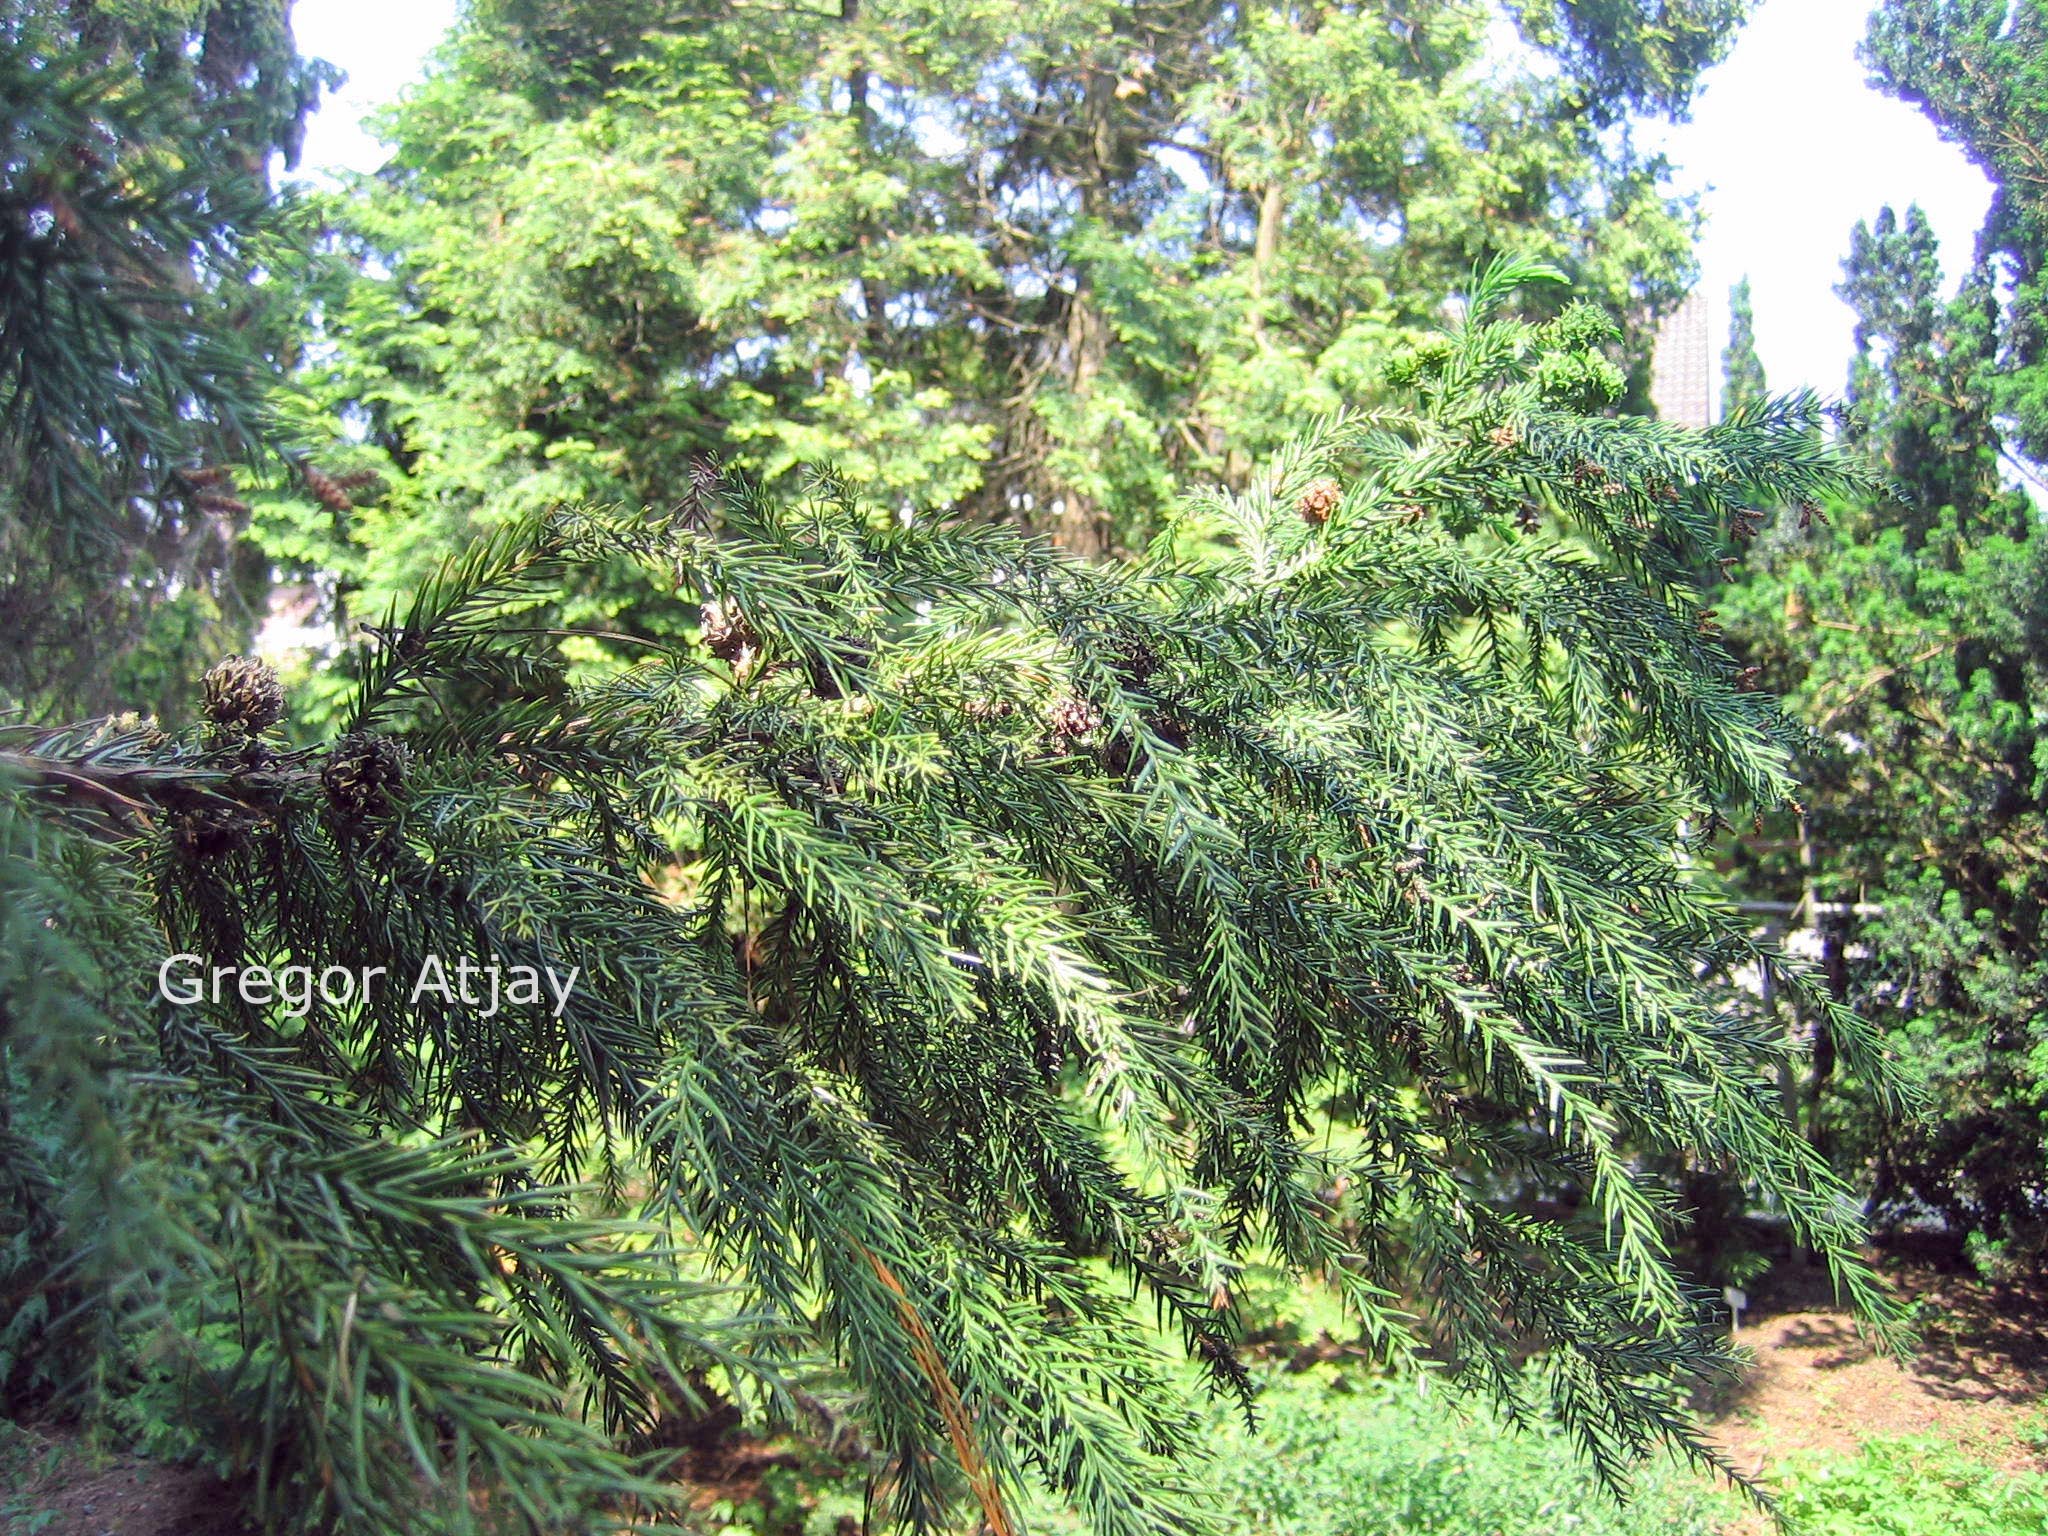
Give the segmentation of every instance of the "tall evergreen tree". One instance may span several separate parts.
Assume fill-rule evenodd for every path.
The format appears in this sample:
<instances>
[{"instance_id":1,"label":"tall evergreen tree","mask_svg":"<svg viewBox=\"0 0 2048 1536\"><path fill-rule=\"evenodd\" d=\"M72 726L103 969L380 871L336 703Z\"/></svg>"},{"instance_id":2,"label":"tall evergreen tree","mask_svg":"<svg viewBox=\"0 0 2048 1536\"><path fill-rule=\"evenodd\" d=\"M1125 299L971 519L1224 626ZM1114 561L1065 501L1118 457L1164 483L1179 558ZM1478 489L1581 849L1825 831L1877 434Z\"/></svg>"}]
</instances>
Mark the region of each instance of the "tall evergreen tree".
<instances>
[{"instance_id":1,"label":"tall evergreen tree","mask_svg":"<svg viewBox=\"0 0 2048 1536\"><path fill-rule=\"evenodd\" d=\"M2014 446L2037 464L2048 463L2048 147L2048 0L1882 0L1873 14L1864 53L1882 84L1923 111L1991 178L1995 199L1980 239L1981 253L2010 287L1998 317L1996 367L1986 373L1995 415L2011 424Z\"/></svg>"},{"instance_id":2,"label":"tall evergreen tree","mask_svg":"<svg viewBox=\"0 0 2048 1536\"><path fill-rule=\"evenodd\" d=\"M1841 291L1858 312L1848 431L1890 491L1830 504L1831 528L1801 528L1813 510L1786 512L1724 604L1741 647L1819 732L1799 864L1786 851L1756 855L1746 877L1753 893L1882 907L1851 936L1828 920L1837 988L1890 1033L1895 1052L1926 1078L1935 1113L1910 1127L1880 1129L1853 1077L1835 1078L1824 1051L1803 1095L1809 1132L1850 1167L1867 1171L1870 1191L1890 1211L1940 1211L1990 1265L2029 1264L2048 1244L2048 1003L2040 850L2048 833L2048 796L2037 764L2044 747L2036 702L2048 694L2048 553L2034 508L2001 477L2001 438L1987 381L1997 368L1998 304L1989 272L1977 267L1953 300L1943 296L1935 235L1915 208L1856 229ZM1871 952L1868 961L1849 962L1852 936Z\"/></svg>"},{"instance_id":3,"label":"tall evergreen tree","mask_svg":"<svg viewBox=\"0 0 2048 1536\"><path fill-rule=\"evenodd\" d=\"M2040 148L2048 122L2048 7L2036 0L1883 0L1873 14L1864 52L1880 83L1918 106L1990 176L1996 191L1975 264L1956 299L1944 299L1933 233L1916 210L1857 230L1843 292L1859 313L1850 427L1895 494L1836 505L1823 559L1764 541L1765 558L1729 599L1745 645L1822 735L1822 788L1808 822L1820 894L1881 904L1885 916L1864 930L1872 958L1837 978L1930 1082L1938 1113L1909 1135L1877 1135L1851 1083L1823 1076L1808 1086L1809 1120L1848 1164L1870 1172L1879 1199L1940 1212L1990 1267L2029 1266L2048 1248L2048 1035L2044 1035L2043 784L2038 765L2048 591L2039 513L2011 482L2041 479L2037 463L2048 443L2048 334L2043 325L2048 222ZM1766 856L1751 879L1788 895L1805 882Z\"/></svg>"},{"instance_id":4,"label":"tall evergreen tree","mask_svg":"<svg viewBox=\"0 0 2048 1536\"><path fill-rule=\"evenodd\" d=\"M115 7L14 0L0 8L0 633L0 697L56 710L104 707L116 698L151 706L188 677L189 659L244 631L269 562L237 538L248 516L229 469L263 443L265 382L291 361L292 312L253 278L288 252L265 243L276 221L267 179L271 155L295 153L302 121L325 75L294 53L285 5L144 0Z\"/></svg>"},{"instance_id":5,"label":"tall evergreen tree","mask_svg":"<svg viewBox=\"0 0 2048 1536\"><path fill-rule=\"evenodd\" d=\"M1762 362L1756 348L1755 318L1749 278L1745 277L1731 288L1729 298L1729 338L1723 353L1723 378L1722 411L1724 415L1744 409L1768 397L1768 384Z\"/></svg>"},{"instance_id":6,"label":"tall evergreen tree","mask_svg":"<svg viewBox=\"0 0 2048 1536\"><path fill-rule=\"evenodd\" d=\"M1856 350L1848 390L1852 431L1865 437L1893 479L1909 548L1917 545L1943 508L1955 508L1963 537L1997 527L2019 532L2026 520L2017 503L2001 491L1997 460L2002 446L1991 385L1996 361L1998 307L1993 273L1981 264L1970 272L1954 302L1944 297L1937 236L1922 211L1913 206L1900 221L1890 209L1854 231L1840 294L1857 311Z\"/></svg>"},{"instance_id":7,"label":"tall evergreen tree","mask_svg":"<svg viewBox=\"0 0 2048 1536\"><path fill-rule=\"evenodd\" d=\"M1048 532L1082 553L1143 544L1184 485L1208 477L1235 484L1308 419L1371 394L1381 353L1427 328L1473 265L1500 250L1551 260L1629 328L1625 357L1689 284L1689 214L1607 123L1623 109L1681 110L1697 72L1725 46L1741 7L1718 2L1605 13L1513 7L1551 70L1493 58L1487 7L1447 0L1405 6L1077 0L1034 6L893 0L763 10L697 3L538 6L491 0L472 6L437 75L385 121L393 163L342 222L368 276L325 300L328 398L366 412L395 469L391 512L364 527L363 550L336 553L374 594L403 589L478 506L485 523L554 500L672 500L705 452L777 481L820 459L840 464L896 516L955 509Z\"/></svg>"},{"instance_id":8,"label":"tall evergreen tree","mask_svg":"<svg viewBox=\"0 0 2048 1536\"><path fill-rule=\"evenodd\" d=\"M1749 932L1684 856L1684 827L1786 794L1785 721L1720 645L1692 577L1765 504L1842 489L1809 400L1780 401L1700 434L1608 412L1623 387L1604 320L1581 306L1536 325L1505 307L1543 269L1505 263L1479 281L1462 326L1394 357L1386 407L1329 423L1185 515L1209 548L1128 567L1082 564L1002 526L876 518L831 477L784 497L700 473L669 506L535 514L454 560L363 639L335 739L286 750L275 674L237 657L207 674L202 726L175 740L131 721L1 733L0 1283L22 1306L0 1334L9 1401L79 1378L143 1395L275 1519L344 1532L463 1528L480 1482L506 1517L556 1530L596 1502L661 1498L652 1463L626 1454L713 1385L792 1411L796 1378L858 1414L893 1513L933 1529L963 1502L1007 1532L1019 1483L1036 1477L1112 1533L1206 1530L1181 1387L1128 1310L1141 1295L1219 1391L1244 1393L1235 1298L1244 1265L1267 1256L1336 1287L1368 1342L1524 1412L1560 1414L1610 1477L1660 1440L1712 1460L1687 1427L1686 1390L1730 1358L1724 1327L1666 1250L1673 1210L1640 1152L1738 1168L1882 1323L1846 1192L1776 1111L1783 1038L1748 1022L1722 979L1757 965L1819 1013L1866 1084L1886 1081L1858 1023ZM573 680L596 635L573 619L577 592L627 566L704 604L690 635L635 643L633 664ZM428 959L574 971L563 995L452 997ZM307 985L190 993L192 976L286 960ZM151 951L190 955L161 990Z\"/></svg>"}]
</instances>

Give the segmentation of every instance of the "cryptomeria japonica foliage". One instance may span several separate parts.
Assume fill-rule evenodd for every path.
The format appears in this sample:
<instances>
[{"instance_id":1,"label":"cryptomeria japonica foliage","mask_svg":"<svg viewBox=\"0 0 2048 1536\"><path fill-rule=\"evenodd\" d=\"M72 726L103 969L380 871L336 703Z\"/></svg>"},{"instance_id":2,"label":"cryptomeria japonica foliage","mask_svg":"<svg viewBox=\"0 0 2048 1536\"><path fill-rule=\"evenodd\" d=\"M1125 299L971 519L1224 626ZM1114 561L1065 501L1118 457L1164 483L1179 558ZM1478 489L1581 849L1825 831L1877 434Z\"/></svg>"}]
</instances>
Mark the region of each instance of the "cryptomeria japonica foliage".
<instances>
[{"instance_id":1,"label":"cryptomeria japonica foliage","mask_svg":"<svg viewBox=\"0 0 2048 1536\"><path fill-rule=\"evenodd\" d=\"M1688 864L1685 829L1785 795L1783 721L1717 642L1694 585L1753 506L1806 499L1838 479L1807 400L1777 402L1703 434L1598 413L1619 383L1587 310L1532 327L1503 308L1541 269L1504 264L1478 282L1466 324L1395 362L1407 407L1318 426L1238 494L1200 496L1149 561L1090 567L1005 528L881 520L829 476L788 504L706 474L673 511L558 511L474 548L365 637L339 737L287 749L265 668L224 663L188 739L117 721L7 740L5 1044L10 1288L44 1308L4 1342L10 1392L120 1358L180 1401L272 1517L378 1531L469 1517L468 1482L537 1525L655 1494L630 1452L708 1380L783 1412L845 1392L891 1513L926 1527L964 1506L1009 1531L1021 1485L1040 1479L1112 1533L1204 1529L1199 1474L1175 1463L1190 1438L1192 1378L1135 1321L1155 1312L1216 1389L1244 1394L1233 1286L1248 1261L1279 1262L1339 1289L1382 1354L1439 1369L1517 1413L1559 1414L1611 1477L1659 1441L1705 1456L1682 1408L1688 1386L1729 1359L1721 1325L1666 1252L1674 1206L1645 1168L1668 1153L1738 1169L1882 1326L1851 1202L1777 1107L1781 1035L1743 1010L1726 978L1760 965L1865 1053L1863 1030L1747 931ZM157 998L155 960L180 951L215 965L383 966L400 984L306 1010ZM702 614L690 643L573 634L555 608L592 571L632 572ZM429 956L578 973L570 996L484 1011L410 986Z\"/></svg>"},{"instance_id":2,"label":"cryptomeria japonica foliage","mask_svg":"<svg viewBox=\"0 0 2048 1536\"><path fill-rule=\"evenodd\" d=\"M252 510L245 497L283 466L262 459L285 444L274 381L304 347L288 295L310 236L270 185L272 165L295 163L304 119L334 72L295 54L286 4L139 0L84 6L64 0L8 0L0 6L0 636L0 691L46 720L110 707L161 707L260 611L270 562L241 539Z\"/></svg>"}]
</instances>

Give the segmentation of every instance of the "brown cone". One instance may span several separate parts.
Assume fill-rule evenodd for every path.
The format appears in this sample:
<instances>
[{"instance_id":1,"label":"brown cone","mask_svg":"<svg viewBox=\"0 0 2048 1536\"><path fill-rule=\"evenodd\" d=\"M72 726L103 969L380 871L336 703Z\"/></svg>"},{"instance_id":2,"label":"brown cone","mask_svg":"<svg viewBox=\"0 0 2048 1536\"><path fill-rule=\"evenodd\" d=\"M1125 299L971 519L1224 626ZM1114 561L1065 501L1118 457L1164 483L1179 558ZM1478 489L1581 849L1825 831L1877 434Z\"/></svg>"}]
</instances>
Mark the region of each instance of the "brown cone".
<instances>
[{"instance_id":1,"label":"brown cone","mask_svg":"<svg viewBox=\"0 0 2048 1536\"><path fill-rule=\"evenodd\" d=\"M1297 503L1297 510L1304 521L1317 526L1326 523L1341 501L1343 492L1340 483L1333 478L1325 477L1312 483L1302 494Z\"/></svg>"},{"instance_id":2,"label":"brown cone","mask_svg":"<svg viewBox=\"0 0 2048 1536\"><path fill-rule=\"evenodd\" d=\"M202 681L202 705L205 715L217 725L255 737L278 721L285 711L284 689L275 671L261 659L234 655L224 659L207 672Z\"/></svg>"}]
</instances>

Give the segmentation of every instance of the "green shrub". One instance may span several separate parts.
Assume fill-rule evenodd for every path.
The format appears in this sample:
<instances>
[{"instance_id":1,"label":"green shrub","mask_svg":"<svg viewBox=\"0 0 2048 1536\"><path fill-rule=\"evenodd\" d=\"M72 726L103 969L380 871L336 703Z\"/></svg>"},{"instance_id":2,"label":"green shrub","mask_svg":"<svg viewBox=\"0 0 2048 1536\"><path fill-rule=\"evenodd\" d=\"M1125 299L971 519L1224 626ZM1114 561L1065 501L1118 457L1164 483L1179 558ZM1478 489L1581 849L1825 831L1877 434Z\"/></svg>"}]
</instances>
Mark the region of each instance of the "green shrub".
<instances>
[{"instance_id":1,"label":"green shrub","mask_svg":"<svg viewBox=\"0 0 2048 1536\"><path fill-rule=\"evenodd\" d=\"M1733 1505L1727 1496L1685 1470L1658 1464L1646 1472L1637 1499L1626 1508L1604 1493L1558 1433L1534 1430L1518 1434L1482 1416L1465 1416L1440 1394L1424 1395L1408 1384L1375 1382L1348 1392L1339 1377L1269 1394L1266 1423L1258 1437L1232 1432L1220 1447L1219 1472L1251 1529L1281 1536L1397 1536L1427 1532L1459 1536L1599 1536L1658 1532L1676 1536L1709 1536L1726 1522Z\"/></svg>"},{"instance_id":2,"label":"green shrub","mask_svg":"<svg viewBox=\"0 0 2048 1536\"><path fill-rule=\"evenodd\" d=\"M1480 1412L1467 1411L1441 1391L1425 1393L1409 1382L1358 1379L1322 1368L1304 1375L1276 1377L1262 1399L1263 1422L1255 1435L1234 1424L1218 1432L1215 1473L1229 1495L1236 1530L1269 1536L1605 1536L1714 1536L1739 1510L1735 1496L1682 1466L1660 1461L1645 1467L1632 1501L1624 1507L1602 1489L1559 1430L1538 1427L1516 1433Z\"/></svg>"},{"instance_id":3,"label":"green shrub","mask_svg":"<svg viewBox=\"0 0 2048 1536\"><path fill-rule=\"evenodd\" d=\"M1928 1439L1894 1438L1868 1441L1855 1459L1807 1457L1789 1460L1780 1480L1783 1508L1797 1536L2037 1536L2048 1529L2048 1477L2001 1474Z\"/></svg>"}]
</instances>

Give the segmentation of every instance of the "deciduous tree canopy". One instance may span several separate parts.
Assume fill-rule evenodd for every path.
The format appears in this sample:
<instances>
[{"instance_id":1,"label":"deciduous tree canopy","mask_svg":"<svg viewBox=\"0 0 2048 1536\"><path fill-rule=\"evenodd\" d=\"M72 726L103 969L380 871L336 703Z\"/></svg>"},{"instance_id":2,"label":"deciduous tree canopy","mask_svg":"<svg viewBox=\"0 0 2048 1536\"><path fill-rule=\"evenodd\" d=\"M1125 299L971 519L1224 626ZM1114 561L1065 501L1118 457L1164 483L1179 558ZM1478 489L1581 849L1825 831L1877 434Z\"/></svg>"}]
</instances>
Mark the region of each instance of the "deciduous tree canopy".
<instances>
[{"instance_id":1,"label":"deciduous tree canopy","mask_svg":"<svg viewBox=\"0 0 2048 1536\"><path fill-rule=\"evenodd\" d=\"M390 516L405 523L500 518L563 500L660 504L678 496L693 457L709 451L774 483L819 460L841 465L887 512L955 509L1052 533L1083 554L1142 544L1191 479L1235 483L1312 417L1372 398L1380 354L1429 328L1474 265L1501 251L1548 260L1626 327L1628 359L1690 278L1689 216L1612 121L1629 107L1681 111L1698 70L1724 46L1742 7L1726 3L1584 17L1582 8L1519 7L1533 54L1494 7L1447 0L1405 6L1068 0L1042 5L866 0L825 7L490 3L473 5L438 74L385 120L393 163L339 218L361 275L322 307L330 400L364 412L397 469Z\"/></svg>"}]
</instances>

